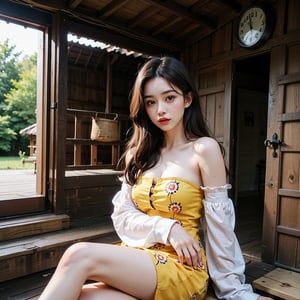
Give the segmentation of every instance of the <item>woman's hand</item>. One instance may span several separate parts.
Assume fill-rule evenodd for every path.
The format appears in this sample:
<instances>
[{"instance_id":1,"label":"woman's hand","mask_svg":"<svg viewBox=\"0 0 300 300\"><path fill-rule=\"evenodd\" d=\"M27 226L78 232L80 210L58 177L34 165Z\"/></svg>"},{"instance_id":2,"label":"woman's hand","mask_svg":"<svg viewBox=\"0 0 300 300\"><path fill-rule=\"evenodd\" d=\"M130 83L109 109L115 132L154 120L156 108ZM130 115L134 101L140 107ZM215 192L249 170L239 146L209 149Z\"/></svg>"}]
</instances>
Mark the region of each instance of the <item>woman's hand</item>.
<instances>
[{"instance_id":1,"label":"woman's hand","mask_svg":"<svg viewBox=\"0 0 300 300\"><path fill-rule=\"evenodd\" d=\"M179 258L180 263L185 263L190 266L196 268L204 268L204 263L203 265L202 258L201 249L197 241L188 233L186 231L180 224L175 223L172 227L169 234L169 241L175 250Z\"/></svg>"}]
</instances>

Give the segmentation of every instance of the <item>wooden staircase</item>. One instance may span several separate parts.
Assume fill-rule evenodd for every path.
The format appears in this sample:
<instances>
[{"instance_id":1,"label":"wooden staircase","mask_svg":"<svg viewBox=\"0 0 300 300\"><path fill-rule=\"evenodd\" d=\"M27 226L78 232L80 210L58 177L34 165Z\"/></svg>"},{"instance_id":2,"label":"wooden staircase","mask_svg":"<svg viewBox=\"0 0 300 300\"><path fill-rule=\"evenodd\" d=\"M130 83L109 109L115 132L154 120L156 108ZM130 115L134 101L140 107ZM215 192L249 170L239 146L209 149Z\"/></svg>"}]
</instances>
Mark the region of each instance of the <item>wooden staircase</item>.
<instances>
[{"instance_id":1,"label":"wooden staircase","mask_svg":"<svg viewBox=\"0 0 300 300\"><path fill-rule=\"evenodd\" d=\"M82 226L70 226L69 221L69 217L65 215L55 215L47 214L42 216L24 218L23 222L17 221L6 221L0 222L0 282L2 282L56 267L57 264L64 251L72 244L80 241L101 242L105 242L109 243L119 241L111 222L110 219L102 219L101 223L92 223Z\"/></svg>"}]
</instances>

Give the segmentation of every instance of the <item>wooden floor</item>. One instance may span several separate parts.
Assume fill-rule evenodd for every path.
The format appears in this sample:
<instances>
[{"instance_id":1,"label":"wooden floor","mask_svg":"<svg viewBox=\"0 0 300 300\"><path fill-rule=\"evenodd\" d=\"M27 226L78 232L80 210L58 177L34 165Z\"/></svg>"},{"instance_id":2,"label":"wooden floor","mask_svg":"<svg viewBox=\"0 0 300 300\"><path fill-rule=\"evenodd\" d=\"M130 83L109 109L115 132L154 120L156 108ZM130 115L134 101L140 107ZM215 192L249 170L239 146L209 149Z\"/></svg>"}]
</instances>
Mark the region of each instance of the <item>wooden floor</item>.
<instances>
[{"instance_id":1,"label":"wooden floor","mask_svg":"<svg viewBox=\"0 0 300 300\"><path fill-rule=\"evenodd\" d=\"M0 170L0 200L6 200L23 198L37 196L36 189L36 174L34 174L34 170L28 169L22 170Z\"/></svg>"}]
</instances>

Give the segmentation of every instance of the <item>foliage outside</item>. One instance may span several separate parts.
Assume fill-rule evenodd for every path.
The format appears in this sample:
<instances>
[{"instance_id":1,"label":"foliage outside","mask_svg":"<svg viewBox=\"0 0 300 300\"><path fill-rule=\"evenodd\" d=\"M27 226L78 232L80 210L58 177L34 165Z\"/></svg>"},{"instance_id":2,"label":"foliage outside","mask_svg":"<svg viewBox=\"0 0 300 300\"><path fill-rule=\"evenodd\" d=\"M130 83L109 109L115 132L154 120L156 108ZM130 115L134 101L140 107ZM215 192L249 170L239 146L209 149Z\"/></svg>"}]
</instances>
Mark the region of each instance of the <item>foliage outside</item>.
<instances>
[{"instance_id":1,"label":"foliage outside","mask_svg":"<svg viewBox=\"0 0 300 300\"><path fill-rule=\"evenodd\" d=\"M23 164L21 159L17 156L10 156L8 157L0 157L0 170L13 170L34 169L34 164L32 163L27 163Z\"/></svg>"},{"instance_id":2,"label":"foliage outside","mask_svg":"<svg viewBox=\"0 0 300 300\"><path fill-rule=\"evenodd\" d=\"M8 40L6 40L2 43L0 43L0 142L0 154L5 155L17 155L20 150L24 151L28 151L28 137L21 136L19 133L20 130L29 126L36 122L36 96L37 74L37 54L23 57L25 58L20 59L21 52L15 52L16 45L10 46Z\"/></svg>"}]
</instances>

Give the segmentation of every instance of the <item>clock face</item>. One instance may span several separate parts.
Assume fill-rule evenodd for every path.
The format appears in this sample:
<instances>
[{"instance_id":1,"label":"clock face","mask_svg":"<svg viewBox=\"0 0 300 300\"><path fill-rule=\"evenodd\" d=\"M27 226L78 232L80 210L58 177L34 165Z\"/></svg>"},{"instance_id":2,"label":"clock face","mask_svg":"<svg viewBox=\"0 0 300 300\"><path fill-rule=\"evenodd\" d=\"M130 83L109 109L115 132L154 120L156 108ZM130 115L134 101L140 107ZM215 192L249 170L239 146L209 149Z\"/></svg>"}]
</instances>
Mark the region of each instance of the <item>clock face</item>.
<instances>
[{"instance_id":1,"label":"clock face","mask_svg":"<svg viewBox=\"0 0 300 300\"><path fill-rule=\"evenodd\" d=\"M239 42L242 46L247 47L251 47L255 46L264 39L264 34L265 36L267 23L266 15L263 9L259 7L252 7L245 12L242 16L239 22L238 27L238 36Z\"/></svg>"}]
</instances>

